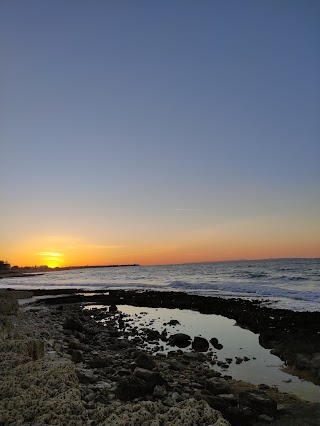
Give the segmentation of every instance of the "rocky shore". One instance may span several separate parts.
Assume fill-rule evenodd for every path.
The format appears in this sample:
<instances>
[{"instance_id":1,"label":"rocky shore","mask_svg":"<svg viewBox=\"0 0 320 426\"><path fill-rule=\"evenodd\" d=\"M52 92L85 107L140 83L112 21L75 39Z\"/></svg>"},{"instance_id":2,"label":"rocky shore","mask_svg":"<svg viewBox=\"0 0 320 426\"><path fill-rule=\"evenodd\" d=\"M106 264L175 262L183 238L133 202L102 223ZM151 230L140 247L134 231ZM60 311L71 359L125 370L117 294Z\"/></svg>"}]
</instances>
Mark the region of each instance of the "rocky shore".
<instances>
[{"instance_id":1,"label":"rocky shore","mask_svg":"<svg viewBox=\"0 0 320 426\"><path fill-rule=\"evenodd\" d=\"M0 291L0 425L130 425L134 426L205 425L257 425L271 423L275 425L315 425L319 423L320 415L319 405L302 401L291 395L278 392L276 388L265 385L255 386L249 383L233 380L231 376L221 374L209 365L207 351L209 343L199 337L187 342L192 345L193 351L187 353L180 348L188 337L175 334L161 335L150 327L141 334L125 315L118 311L117 304L128 304L139 306L189 308L208 313L222 313L237 320L243 326L250 326L260 333L260 339L275 349L285 343L284 332L280 338L280 330L286 330L286 339L293 333L303 334L303 329L316 336L315 314L301 316L290 313L284 319L285 312L269 312L257 303L231 300L218 302L218 298L205 303L202 298L174 293L167 293L111 291L107 294L98 293L89 295L72 294L60 296L57 291L48 292L58 297L41 301L29 309L19 309L17 297L30 297L30 292ZM170 342L173 349L166 355L160 352L152 354L147 352L147 341ZM318 348L310 338L308 360L313 359L307 365L311 373ZM93 310L83 309L83 304L88 302L108 305L105 309ZM214 348L220 343L214 340L209 344ZM43 291L35 291L35 296L43 295Z\"/></svg>"}]
</instances>

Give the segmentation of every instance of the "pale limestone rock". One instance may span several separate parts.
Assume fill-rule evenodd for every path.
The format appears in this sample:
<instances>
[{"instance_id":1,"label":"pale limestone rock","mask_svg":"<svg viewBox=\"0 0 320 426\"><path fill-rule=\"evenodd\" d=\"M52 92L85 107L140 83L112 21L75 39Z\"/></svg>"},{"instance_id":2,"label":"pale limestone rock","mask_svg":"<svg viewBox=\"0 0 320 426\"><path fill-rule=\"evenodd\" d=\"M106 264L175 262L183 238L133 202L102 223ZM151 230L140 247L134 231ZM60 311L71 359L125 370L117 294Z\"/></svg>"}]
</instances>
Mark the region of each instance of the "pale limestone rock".
<instances>
[{"instance_id":1,"label":"pale limestone rock","mask_svg":"<svg viewBox=\"0 0 320 426\"><path fill-rule=\"evenodd\" d=\"M133 404L131 403L123 404L112 411L112 407L105 407L95 412L96 416L94 420L101 426L184 426L230 426L229 422L222 417L221 413L213 409L203 400L198 401L192 398L179 403L170 408L165 406L160 402L155 402L145 401Z\"/></svg>"}]
</instances>

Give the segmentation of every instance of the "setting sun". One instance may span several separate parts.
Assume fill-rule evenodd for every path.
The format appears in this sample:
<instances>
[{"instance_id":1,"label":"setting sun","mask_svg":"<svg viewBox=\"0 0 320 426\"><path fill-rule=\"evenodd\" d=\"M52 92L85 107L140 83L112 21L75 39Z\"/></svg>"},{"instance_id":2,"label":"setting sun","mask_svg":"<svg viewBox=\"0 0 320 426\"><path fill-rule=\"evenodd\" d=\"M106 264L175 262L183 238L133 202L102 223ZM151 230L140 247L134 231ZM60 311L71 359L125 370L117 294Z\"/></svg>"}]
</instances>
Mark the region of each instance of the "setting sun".
<instances>
[{"instance_id":1,"label":"setting sun","mask_svg":"<svg viewBox=\"0 0 320 426\"><path fill-rule=\"evenodd\" d=\"M42 261L40 262L44 265L46 265L50 268L52 268L61 267L63 262L63 253L55 252L41 252L37 255L42 257Z\"/></svg>"}]
</instances>

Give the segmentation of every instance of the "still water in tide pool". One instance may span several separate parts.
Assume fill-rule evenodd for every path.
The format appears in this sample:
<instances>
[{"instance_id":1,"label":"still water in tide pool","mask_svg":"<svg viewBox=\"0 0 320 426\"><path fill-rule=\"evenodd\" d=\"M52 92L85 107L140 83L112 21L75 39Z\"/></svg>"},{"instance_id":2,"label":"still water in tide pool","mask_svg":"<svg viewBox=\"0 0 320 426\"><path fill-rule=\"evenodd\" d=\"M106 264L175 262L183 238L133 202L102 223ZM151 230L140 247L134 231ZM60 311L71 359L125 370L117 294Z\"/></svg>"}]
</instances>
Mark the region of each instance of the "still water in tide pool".
<instances>
[{"instance_id":1,"label":"still water in tide pool","mask_svg":"<svg viewBox=\"0 0 320 426\"><path fill-rule=\"evenodd\" d=\"M123 319L128 322L128 326L148 327L162 332L166 328L169 335L181 332L190 335L192 339L196 336L201 336L209 340L214 336L224 347L220 350L216 350L210 345L213 354L217 355L219 360L223 361L227 358L234 358L227 370L215 365L212 368L237 380L244 380L256 384L276 385L280 391L294 394L303 399L316 402L320 402L320 387L291 375L281 370L285 363L259 344L258 335L236 325L233 320L217 315L205 315L195 311L158 308L137 307L126 305L118 305L118 310L129 316ZM235 364L235 356L251 358L249 361ZM178 349L161 342L163 352ZM105 305L88 305L84 309L105 308ZM166 324L172 319L178 320L180 324L173 326ZM191 346L181 350L188 352L192 350ZM152 350L156 346L149 343L148 348Z\"/></svg>"}]
</instances>

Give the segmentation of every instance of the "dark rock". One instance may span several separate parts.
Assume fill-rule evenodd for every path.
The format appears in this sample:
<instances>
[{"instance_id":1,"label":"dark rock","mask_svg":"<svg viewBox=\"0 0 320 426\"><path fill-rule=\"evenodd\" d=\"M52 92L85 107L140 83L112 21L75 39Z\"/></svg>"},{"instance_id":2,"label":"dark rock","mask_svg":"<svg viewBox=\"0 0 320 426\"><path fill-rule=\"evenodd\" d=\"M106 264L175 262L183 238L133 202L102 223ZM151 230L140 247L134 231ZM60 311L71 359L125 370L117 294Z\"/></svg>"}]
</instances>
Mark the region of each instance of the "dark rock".
<instances>
[{"instance_id":1,"label":"dark rock","mask_svg":"<svg viewBox=\"0 0 320 426\"><path fill-rule=\"evenodd\" d=\"M91 336L95 336L99 334L100 332L100 330L94 327L85 327L84 329L85 333Z\"/></svg>"},{"instance_id":2,"label":"dark rock","mask_svg":"<svg viewBox=\"0 0 320 426\"><path fill-rule=\"evenodd\" d=\"M156 365L156 364L152 358L148 355L145 353L143 352L136 358L135 363L138 367L144 368L149 370L153 370Z\"/></svg>"},{"instance_id":3,"label":"dark rock","mask_svg":"<svg viewBox=\"0 0 320 426\"><path fill-rule=\"evenodd\" d=\"M98 381L98 377L94 375L92 370L77 369L76 372L77 375L80 383L88 384L89 383L95 383Z\"/></svg>"},{"instance_id":4,"label":"dark rock","mask_svg":"<svg viewBox=\"0 0 320 426\"><path fill-rule=\"evenodd\" d=\"M148 328L144 328L142 329L146 335L148 341L152 341L159 340L160 338L160 334L157 330L153 330Z\"/></svg>"},{"instance_id":5,"label":"dark rock","mask_svg":"<svg viewBox=\"0 0 320 426\"><path fill-rule=\"evenodd\" d=\"M148 381L143 380L135 375L133 376L129 376L119 382L115 391L116 397L124 401L130 401L136 398L144 397L148 394L152 393L154 389L157 384L163 384L164 379L157 373L150 372L151 376L150 374ZM158 380L160 376L162 380ZM158 382L161 381L161 383Z\"/></svg>"},{"instance_id":6,"label":"dark rock","mask_svg":"<svg viewBox=\"0 0 320 426\"><path fill-rule=\"evenodd\" d=\"M129 376L131 374L131 370L124 368L120 368L117 372L117 374L121 377L125 376Z\"/></svg>"},{"instance_id":7,"label":"dark rock","mask_svg":"<svg viewBox=\"0 0 320 426\"><path fill-rule=\"evenodd\" d=\"M153 396L155 398L162 399L166 397L167 393L165 386L157 385L154 387Z\"/></svg>"},{"instance_id":8,"label":"dark rock","mask_svg":"<svg viewBox=\"0 0 320 426\"><path fill-rule=\"evenodd\" d=\"M109 307L109 312L117 312L118 310L117 306L115 304L111 304Z\"/></svg>"},{"instance_id":9,"label":"dark rock","mask_svg":"<svg viewBox=\"0 0 320 426\"><path fill-rule=\"evenodd\" d=\"M274 420L275 419L271 417L264 414L258 416L258 421L261 423L267 424L271 424Z\"/></svg>"},{"instance_id":10,"label":"dark rock","mask_svg":"<svg viewBox=\"0 0 320 426\"><path fill-rule=\"evenodd\" d=\"M167 324L167 325L174 326L179 324L181 323L177 320L174 319L170 320Z\"/></svg>"},{"instance_id":11,"label":"dark rock","mask_svg":"<svg viewBox=\"0 0 320 426\"><path fill-rule=\"evenodd\" d=\"M184 353L183 356L185 359L192 360L198 360L200 359L200 355L199 353L187 352L188 353Z\"/></svg>"},{"instance_id":12,"label":"dark rock","mask_svg":"<svg viewBox=\"0 0 320 426\"><path fill-rule=\"evenodd\" d=\"M136 367L133 374L137 377L145 381L151 380L149 379L155 374L154 372L147 369L142 368L138 367Z\"/></svg>"},{"instance_id":13,"label":"dark rock","mask_svg":"<svg viewBox=\"0 0 320 426\"><path fill-rule=\"evenodd\" d=\"M206 381L206 389L208 389L211 393L215 395L224 394L230 394L231 392L231 388L227 381L226 380L222 378L212 377Z\"/></svg>"},{"instance_id":14,"label":"dark rock","mask_svg":"<svg viewBox=\"0 0 320 426\"><path fill-rule=\"evenodd\" d=\"M174 360L168 359L167 363L168 363L171 369L175 371L181 371L182 369L182 368L181 364L177 361L173 359Z\"/></svg>"},{"instance_id":15,"label":"dark rock","mask_svg":"<svg viewBox=\"0 0 320 426\"><path fill-rule=\"evenodd\" d=\"M104 357L96 356L87 362L88 365L92 368L102 368L107 367L113 364L113 359L110 357Z\"/></svg>"},{"instance_id":16,"label":"dark rock","mask_svg":"<svg viewBox=\"0 0 320 426\"><path fill-rule=\"evenodd\" d=\"M168 343L173 346L177 346L181 348L183 348L189 346L191 342L191 338L189 335L182 333L178 333L176 334L170 335L169 338Z\"/></svg>"},{"instance_id":17,"label":"dark rock","mask_svg":"<svg viewBox=\"0 0 320 426\"><path fill-rule=\"evenodd\" d=\"M115 341L116 346L120 349L125 349L131 346L130 342L126 339L119 339Z\"/></svg>"},{"instance_id":18,"label":"dark rock","mask_svg":"<svg viewBox=\"0 0 320 426\"><path fill-rule=\"evenodd\" d=\"M215 349L219 350L223 348L223 345L219 343L217 338L212 338L211 337L210 342Z\"/></svg>"},{"instance_id":19,"label":"dark rock","mask_svg":"<svg viewBox=\"0 0 320 426\"><path fill-rule=\"evenodd\" d=\"M167 382L158 372L154 372L149 370L137 367L134 371L133 375L137 377L140 379L144 380L147 384L149 388L149 390L153 390L156 385L161 385L168 386Z\"/></svg>"},{"instance_id":20,"label":"dark rock","mask_svg":"<svg viewBox=\"0 0 320 426\"><path fill-rule=\"evenodd\" d=\"M223 413L224 413L229 409L227 408L233 407L233 404L231 404L227 401L222 398L220 398L217 396L213 396L204 394L202 397L211 407Z\"/></svg>"},{"instance_id":21,"label":"dark rock","mask_svg":"<svg viewBox=\"0 0 320 426\"><path fill-rule=\"evenodd\" d=\"M63 324L63 328L66 329L80 331L80 332L84 330L84 327L82 323L79 319L71 317L67 318Z\"/></svg>"},{"instance_id":22,"label":"dark rock","mask_svg":"<svg viewBox=\"0 0 320 426\"><path fill-rule=\"evenodd\" d=\"M230 422L232 426L252 426L254 420L256 416L255 415L252 411L252 410L247 407L242 408L230 406L223 410L223 416Z\"/></svg>"},{"instance_id":23,"label":"dark rock","mask_svg":"<svg viewBox=\"0 0 320 426\"><path fill-rule=\"evenodd\" d=\"M273 417L276 415L277 405L276 401L271 398L267 393L261 390L250 390L248 391L244 391L239 394L239 404L240 408L243 407L249 407L256 415L265 414L268 416Z\"/></svg>"},{"instance_id":24,"label":"dark rock","mask_svg":"<svg viewBox=\"0 0 320 426\"><path fill-rule=\"evenodd\" d=\"M209 348L209 342L205 338L196 336L198 337L195 337L192 343L192 347L195 351L200 352L206 352Z\"/></svg>"},{"instance_id":25,"label":"dark rock","mask_svg":"<svg viewBox=\"0 0 320 426\"><path fill-rule=\"evenodd\" d=\"M220 394L215 397L222 401L227 405L236 406L238 405L238 401L237 397L233 394Z\"/></svg>"},{"instance_id":26,"label":"dark rock","mask_svg":"<svg viewBox=\"0 0 320 426\"><path fill-rule=\"evenodd\" d=\"M84 362L84 358L82 352L79 350L72 350L71 353L72 359L74 363L79 363Z\"/></svg>"}]
</instances>

